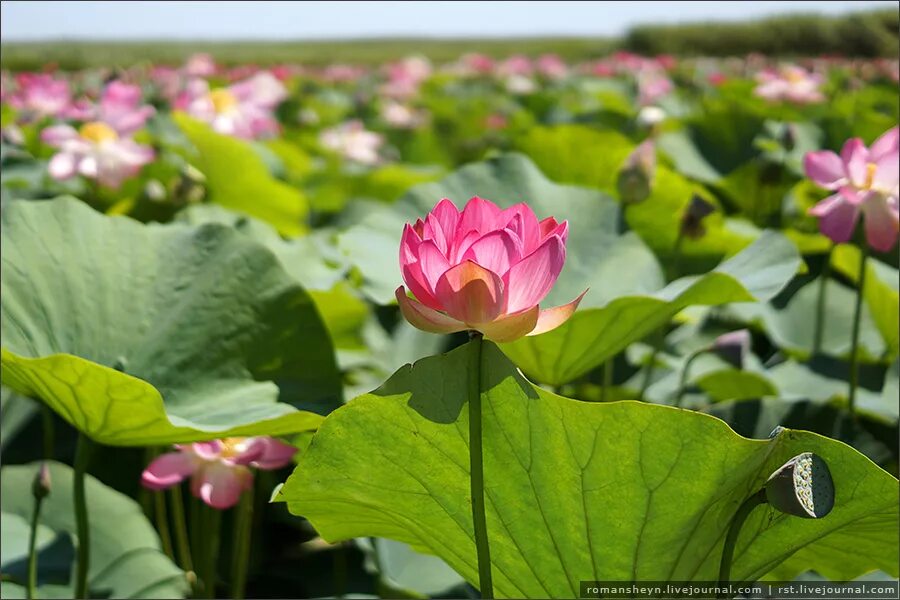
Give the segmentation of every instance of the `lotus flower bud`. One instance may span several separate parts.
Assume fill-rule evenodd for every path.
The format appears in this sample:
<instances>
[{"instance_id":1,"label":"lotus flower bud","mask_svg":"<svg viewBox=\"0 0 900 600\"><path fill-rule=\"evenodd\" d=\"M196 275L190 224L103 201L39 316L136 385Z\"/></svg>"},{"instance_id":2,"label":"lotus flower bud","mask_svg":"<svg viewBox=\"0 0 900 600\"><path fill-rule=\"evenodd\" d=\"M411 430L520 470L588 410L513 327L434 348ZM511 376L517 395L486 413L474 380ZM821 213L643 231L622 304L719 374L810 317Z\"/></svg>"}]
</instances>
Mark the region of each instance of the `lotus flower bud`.
<instances>
[{"instance_id":1,"label":"lotus flower bud","mask_svg":"<svg viewBox=\"0 0 900 600\"><path fill-rule=\"evenodd\" d=\"M695 193L692 197L687 209L682 217L681 224L681 231L684 236L694 239L702 237L705 233L705 228L702 222L706 217L715 211L715 207L710 203Z\"/></svg>"},{"instance_id":2,"label":"lotus flower bud","mask_svg":"<svg viewBox=\"0 0 900 600\"><path fill-rule=\"evenodd\" d=\"M746 329L742 329L724 334L716 338L712 346L712 352L720 358L724 360L738 369L742 369L745 358L750 351L751 339L750 332Z\"/></svg>"},{"instance_id":3,"label":"lotus flower bud","mask_svg":"<svg viewBox=\"0 0 900 600\"><path fill-rule=\"evenodd\" d=\"M636 147L626 160L625 164L618 174L617 187L620 198L624 203L631 204L641 202L647 198L652 190L652 183L656 168L656 155L655 146L651 138Z\"/></svg>"},{"instance_id":4,"label":"lotus flower bud","mask_svg":"<svg viewBox=\"0 0 900 600\"><path fill-rule=\"evenodd\" d=\"M49 468L45 462L42 462L38 471L33 481L32 488L33 497L37 500L41 500L49 495L51 490L51 480Z\"/></svg>"},{"instance_id":5,"label":"lotus flower bud","mask_svg":"<svg viewBox=\"0 0 900 600\"><path fill-rule=\"evenodd\" d=\"M466 330L478 331L497 342L507 342L529 335L536 335L554 329L571 317L584 294L562 306L541 310L539 304L550 291L564 266L569 225L566 221L558 223L552 216L540 221L524 202L503 210L489 201L474 196L460 212L449 199L442 199L425 219L404 227L400 247L400 263L403 279L416 298L409 298L403 285L394 292L403 315L416 328L435 333L449 333Z\"/></svg>"},{"instance_id":6,"label":"lotus flower bud","mask_svg":"<svg viewBox=\"0 0 900 600\"><path fill-rule=\"evenodd\" d=\"M781 512L804 518L821 518L827 515L833 508L835 496L834 484L827 463L820 457L807 451L791 459L770 476L764 487L767 502Z\"/></svg>"}]
</instances>

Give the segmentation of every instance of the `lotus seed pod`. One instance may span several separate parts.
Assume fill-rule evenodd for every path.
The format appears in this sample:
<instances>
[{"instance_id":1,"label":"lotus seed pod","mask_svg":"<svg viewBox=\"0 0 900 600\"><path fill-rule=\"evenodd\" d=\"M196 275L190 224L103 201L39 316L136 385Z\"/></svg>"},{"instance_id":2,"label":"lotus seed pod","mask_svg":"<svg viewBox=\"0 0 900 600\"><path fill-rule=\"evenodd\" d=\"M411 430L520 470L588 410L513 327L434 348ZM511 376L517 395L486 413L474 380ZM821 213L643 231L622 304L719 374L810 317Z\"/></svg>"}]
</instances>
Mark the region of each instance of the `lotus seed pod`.
<instances>
[{"instance_id":1,"label":"lotus seed pod","mask_svg":"<svg viewBox=\"0 0 900 600\"><path fill-rule=\"evenodd\" d=\"M794 457L772 474L765 486L765 492L768 503L781 512L804 518L823 518L833 509L835 494L834 485L827 463L817 455L807 452Z\"/></svg>"},{"instance_id":2,"label":"lotus seed pod","mask_svg":"<svg viewBox=\"0 0 900 600\"><path fill-rule=\"evenodd\" d=\"M33 481L32 488L32 493L35 499L42 499L46 497L50 494L51 486L51 481L49 469L46 463L41 463L39 470Z\"/></svg>"}]
</instances>

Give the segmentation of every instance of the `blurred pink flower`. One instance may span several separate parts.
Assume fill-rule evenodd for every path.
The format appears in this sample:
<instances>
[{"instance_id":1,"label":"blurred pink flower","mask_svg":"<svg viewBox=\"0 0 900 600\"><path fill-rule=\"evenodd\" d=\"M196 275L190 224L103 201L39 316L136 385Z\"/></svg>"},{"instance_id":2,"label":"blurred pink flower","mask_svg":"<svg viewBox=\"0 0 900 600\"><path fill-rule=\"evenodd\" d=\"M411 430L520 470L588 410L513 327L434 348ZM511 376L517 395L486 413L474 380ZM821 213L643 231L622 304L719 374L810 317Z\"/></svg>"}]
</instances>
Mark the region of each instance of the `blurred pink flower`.
<instances>
[{"instance_id":1,"label":"blurred pink flower","mask_svg":"<svg viewBox=\"0 0 900 600\"><path fill-rule=\"evenodd\" d=\"M491 73L495 67L495 61L490 57L486 55L478 53L469 53L462 56L460 60L465 70L470 74L485 75Z\"/></svg>"},{"instance_id":2,"label":"blurred pink flower","mask_svg":"<svg viewBox=\"0 0 900 600\"><path fill-rule=\"evenodd\" d=\"M381 86L380 93L387 97L401 99L408 99L418 94L420 86L432 73L431 63L426 59L419 57L410 57L387 65L386 70L388 77L388 82Z\"/></svg>"},{"instance_id":3,"label":"blurred pink flower","mask_svg":"<svg viewBox=\"0 0 900 600\"><path fill-rule=\"evenodd\" d=\"M502 77L507 77L516 75L521 76L531 76L534 70L534 66L529 58L523 55L513 55L495 66L497 74Z\"/></svg>"},{"instance_id":4,"label":"blurred pink flower","mask_svg":"<svg viewBox=\"0 0 900 600\"><path fill-rule=\"evenodd\" d=\"M11 106L27 113L29 117L35 118L63 116L70 107L72 100L70 87L68 81L54 78L52 75L43 73L21 73L15 77L16 89L9 97L8 101Z\"/></svg>"},{"instance_id":5,"label":"blurred pink flower","mask_svg":"<svg viewBox=\"0 0 900 600\"><path fill-rule=\"evenodd\" d=\"M822 102L825 98L820 90L823 80L822 76L816 73L811 73L798 65L785 65L778 70L766 69L757 74L756 78L759 85L754 89L754 94L767 100L774 101L787 101L800 104Z\"/></svg>"},{"instance_id":6,"label":"blurred pink flower","mask_svg":"<svg viewBox=\"0 0 900 600\"><path fill-rule=\"evenodd\" d=\"M241 438L237 437L175 446L177 451L163 454L152 461L142 474L142 484L149 489L160 490L175 486L190 477L192 494L215 509L226 509L235 505L244 491L250 488L254 479L251 467L266 470L278 469L289 464L297 448L269 437L257 437Z\"/></svg>"},{"instance_id":7,"label":"blurred pink flower","mask_svg":"<svg viewBox=\"0 0 900 600\"><path fill-rule=\"evenodd\" d=\"M558 223L552 216L540 221L524 202L503 210L489 201L474 196L461 213L449 199L442 199L426 218L404 228L400 249L400 263L403 279L416 299L409 297L404 286L397 287L395 295L405 318L417 328L438 334L475 329L496 342L507 342L529 335L536 335L554 329L570 318L585 293L566 305L540 311L539 304L549 292L559 276L565 261L568 222Z\"/></svg>"},{"instance_id":8,"label":"blurred pink flower","mask_svg":"<svg viewBox=\"0 0 900 600\"><path fill-rule=\"evenodd\" d=\"M188 77L208 77L216 73L216 64L212 56L206 53L198 53L189 57L182 70Z\"/></svg>"},{"instance_id":9,"label":"blurred pink flower","mask_svg":"<svg viewBox=\"0 0 900 600\"><path fill-rule=\"evenodd\" d=\"M821 201L809 210L810 214L819 217L820 231L836 243L846 242L851 238L858 222L860 211L864 214L866 238L870 246L880 251L888 251L896 242L900 225L900 214L898 164L900 160L900 128L894 127L876 140L868 149L860 138L853 138L844 143L840 156L830 151L808 152L803 160L807 176L820 187L838 192Z\"/></svg>"},{"instance_id":10,"label":"blurred pink flower","mask_svg":"<svg viewBox=\"0 0 900 600\"><path fill-rule=\"evenodd\" d=\"M362 122L358 120L353 120L320 132L319 142L326 148L335 152L352 161L367 165L377 164L380 160L378 151L384 142L383 137L379 134L366 130Z\"/></svg>"},{"instance_id":11,"label":"blurred pink flower","mask_svg":"<svg viewBox=\"0 0 900 600\"><path fill-rule=\"evenodd\" d=\"M672 82L663 72L653 69L646 69L641 71L637 74L638 96L638 103L642 106L653 104L658 100L671 92L674 87Z\"/></svg>"},{"instance_id":12,"label":"blurred pink flower","mask_svg":"<svg viewBox=\"0 0 900 600\"><path fill-rule=\"evenodd\" d=\"M552 80L558 80L566 77L568 73L568 68L565 62L556 54L544 54L539 57L536 62L536 66L538 73L547 79Z\"/></svg>"},{"instance_id":13,"label":"blurred pink flower","mask_svg":"<svg viewBox=\"0 0 900 600\"><path fill-rule=\"evenodd\" d=\"M255 139L276 134L280 129L273 110L287 95L286 89L274 76L265 71L260 71L251 77L227 87L210 90L208 83L201 79L192 80L175 104L177 108L186 112L192 116L210 124L214 130L220 133L246 139Z\"/></svg>"},{"instance_id":14,"label":"blurred pink flower","mask_svg":"<svg viewBox=\"0 0 900 600\"><path fill-rule=\"evenodd\" d=\"M127 136L142 128L148 119L155 113L155 109L150 105L142 104L142 92L140 87L119 81L111 81L105 88L93 118L109 125L121 136Z\"/></svg>"},{"instance_id":15,"label":"blurred pink flower","mask_svg":"<svg viewBox=\"0 0 900 600\"><path fill-rule=\"evenodd\" d=\"M155 156L152 148L140 144L129 138L121 138L114 128L103 122L96 121L84 124L77 130L69 125L55 125L44 129L41 133L42 141L60 150L51 159L48 166L49 173L55 180L65 180L80 174L87 178L95 180L107 187L118 188L124 180L137 174L142 166L152 161Z\"/></svg>"},{"instance_id":16,"label":"blurred pink flower","mask_svg":"<svg viewBox=\"0 0 900 600\"><path fill-rule=\"evenodd\" d=\"M425 117L423 113L412 108L406 105L395 102L390 102L381 106L381 117L389 126L400 129L415 129L425 122Z\"/></svg>"}]
</instances>

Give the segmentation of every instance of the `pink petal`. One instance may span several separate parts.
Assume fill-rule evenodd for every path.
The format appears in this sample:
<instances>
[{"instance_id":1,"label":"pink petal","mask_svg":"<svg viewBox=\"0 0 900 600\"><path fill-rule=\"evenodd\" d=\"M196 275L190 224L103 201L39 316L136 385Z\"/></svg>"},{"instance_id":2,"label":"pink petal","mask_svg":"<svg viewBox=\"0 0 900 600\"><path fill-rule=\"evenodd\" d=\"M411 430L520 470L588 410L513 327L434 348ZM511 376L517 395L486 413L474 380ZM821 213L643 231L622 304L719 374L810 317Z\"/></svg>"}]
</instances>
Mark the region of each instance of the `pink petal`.
<instances>
[{"instance_id":1,"label":"pink petal","mask_svg":"<svg viewBox=\"0 0 900 600\"><path fill-rule=\"evenodd\" d=\"M856 226L859 210L857 205L847 199L844 195L839 193L828 197L820 202L809 210L809 214L820 217L819 223L820 231L835 243L847 242L852 236Z\"/></svg>"},{"instance_id":2,"label":"pink petal","mask_svg":"<svg viewBox=\"0 0 900 600\"><path fill-rule=\"evenodd\" d=\"M190 451L192 452L204 460L214 460L218 458L223 448L222 443L218 440L211 440L213 441L190 443Z\"/></svg>"},{"instance_id":3,"label":"pink petal","mask_svg":"<svg viewBox=\"0 0 900 600\"><path fill-rule=\"evenodd\" d=\"M496 342L510 342L525 336L534 329L538 321L540 311L537 304L527 310L504 316L489 323L479 326L479 330L488 338Z\"/></svg>"},{"instance_id":4,"label":"pink petal","mask_svg":"<svg viewBox=\"0 0 900 600\"><path fill-rule=\"evenodd\" d=\"M523 255L523 248L522 241L508 230L492 231L471 245L464 255L464 259L471 260L488 270L502 277L509 269L511 265L517 263Z\"/></svg>"},{"instance_id":5,"label":"pink petal","mask_svg":"<svg viewBox=\"0 0 900 600\"><path fill-rule=\"evenodd\" d=\"M894 245L898 236L898 227L900 227L900 216L897 211L892 209L884 195L876 192L869 194L862 207L865 218L866 239L871 247L882 252L888 252Z\"/></svg>"},{"instance_id":6,"label":"pink petal","mask_svg":"<svg viewBox=\"0 0 900 600\"><path fill-rule=\"evenodd\" d=\"M77 158L73 153L67 152L59 152L52 157L48 165L48 171L51 177L56 180L65 180L75 175L77 164Z\"/></svg>"},{"instance_id":7,"label":"pink petal","mask_svg":"<svg viewBox=\"0 0 900 600\"><path fill-rule=\"evenodd\" d=\"M401 312L406 320L416 328L433 333L451 333L464 330L468 328L465 324L408 297L404 288L400 286L395 292L395 296L398 302Z\"/></svg>"},{"instance_id":8,"label":"pink petal","mask_svg":"<svg viewBox=\"0 0 900 600\"><path fill-rule=\"evenodd\" d=\"M518 234L523 243L526 254L530 253L538 246L542 239L540 225L536 216L532 209L526 203L519 203L501 211L497 219L497 228L508 227Z\"/></svg>"},{"instance_id":9,"label":"pink petal","mask_svg":"<svg viewBox=\"0 0 900 600\"><path fill-rule=\"evenodd\" d=\"M191 483L192 493L211 507L222 510L232 507L238 502L242 493L252 485L253 475L246 466L229 466L222 463L213 462L204 464L202 468L193 476Z\"/></svg>"},{"instance_id":10,"label":"pink petal","mask_svg":"<svg viewBox=\"0 0 900 600\"><path fill-rule=\"evenodd\" d=\"M877 162L887 154L896 153L900 147L900 127L894 127L878 138L871 146L869 150L870 154L870 160Z\"/></svg>"},{"instance_id":11,"label":"pink petal","mask_svg":"<svg viewBox=\"0 0 900 600\"><path fill-rule=\"evenodd\" d=\"M505 278L507 302L507 312L518 312L537 304L547 295L561 272L565 259L565 247L561 239L557 236L550 236L533 253L511 267Z\"/></svg>"},{"instance_id":12,"label":"pink petal","mask_svg":"<svg viewBox=\"0 0 900 600\"><path fill-rule=\"evenodd\" d=\"M900 183L900 155L896 151L886 153L875 162L876 168L873 180L873 184L876 189L883 192L889 192L895 189Z\"/></svg>"},{"instance_id":13,"label":"pink petal","mask_svg":"<svg viewBox=\"0 0 900 600\"><path fill-rule=\"evenodd\" d=\"M483 234L488 232L497 228L496 223L501 211L493 202L475 196L469 200L461 214L459 223L457 226L457 231L462 232L467 232L475 230Z\"/></svg>"},{"instance_id":14,"label":"pink petal","mask_svg":"<svg viewBox=\"0 0 900 600\"><path fill-rule=\"evenodd\" d=\"M476 230L470 230L464 235L457 235L451 246L448 256L453 264L459 263L472 244L482 237L482 234Z\"/></svg>"},{"instance_id":15,"label":"pink petal","mask_svg":"<svg viewBox=\"0 0 900 600\"><path fill-rule=\"evenodd\" d=\"M436 310L440 310L442 308L434 296L432 291L432 287L427 282L423 273L419 262L415 261L401 267L402 276L404 281L414 295L419 301Z\"/></svg>"},{"instance_id":16,"label":"pink petal","mask_svg":"<svg viewBox=\"0 0 900 600\"><path fill-rule=\"evenodd\" d=\"M433 208L429 216L434 219L436 226L442 230L446 239L450 242L455 234L460 217L460 213L451 200L444 198Z\"/></svg>"},{"instance_id":17,"label":"pink petal","mask_svg":"<svg viewBox=\"0 0 900 600\"><path fill-rule=\"evenodd\" d=\"M846 183L846 174L844 168L844 163L836 153L829 151L808 152L804 158L804 167L806 175L814 182L818 185L827 189L834 189Z\"/></svg>"},{"instance_id":18,"label":"pink petal","mask_svg":"<svg viewBox=\"0 0 900 600\"><path fill-rule=\"evenodd\" d=\"M79 138L79 136L76 130L72 127L68 125L55 125L46 128L40 132L41 141L52 146L58 146L64 142Z\"/></svg>"},{"instance_id":19,"label":"pink petal","mask_svg":"<svg viewBox=\"0 0 900 600\"><path fill-rule=\"evenodd\" d=\"M541 310L535 328L526 335L533 336L548 332L558 327L566 321L572 316L588 290L587 289L574 300L566 304L548 309Z\"/></svg>"},{"instance_id":20,"label":"pink petal","mask_svg":"<svg viewBox=\"0 0 900 600\"><path fill-rule=\"evenodd\" d=\"M423 239L433 241L442 254L446 255L449 247L449 243L452 239L452 233L449 241L446 236L443 228L434 216L429 214L426 218L423 228Z\"/></svg>"},{"instance_id":21,"label":"pink petal","mask_svg":"<svg viewBox=\"0 0 900 600\"><path fill-rule=\"evenodd\" d=\"M143 472L141 480L144 487L156 490L164 489L176 485L194 472L198 465L198 459L188 452L173 452L163 454L153 460Z\"/></svg>"},{"instance_id":22,"label":"pink petal","mask_svg":"<svg viewBox=\"0 0 900 600\"><path fill-rule=\"evenodd\" d=\"M439 279L451 266L444 254L439 249L434 242L430 240L426 240L420 245L418 253L419 264L424 277L424 282L429 290L436 290L436 286Z\"/></svg>"},{"instance_id":23,"label":"pink petal","mask_svg":"<svg viewBox=\"0 0 900 600\"><path fill-rule=\"evenodd\" d=\"M270 437L266 436L264 437L254 438L254 445L261 445L262 449L260 457L251 464L258 469L271 470L280 468L290 463L293 457L297 452L297 448L291 445Z\"/></svg>"},{"instance_id":24,"label":"pink petal","mask_svg":"<svg viewBox=\"0 0 900 600\"><path fill-rule=\"evenodd\" d=\"M471 326L492 322L501 312L504 305L503 282L499 276L470 260L466 260L446 271L440 278L435 289L438 300L450 316Z\"/></svg>"},{"instance_id":25,"label":"pink petal","mask_svg":"<svg viewBox=\"0 0 900 600\"><path fill-rule=\"evenodd\" d=\"M851 138L845 142L841 152L841 158L845 165L846 172L850 180L855 186L860 187L864 185L866 178L866 166L869 161L869 152L860 138Z\"/></svg>"}]
</instances>

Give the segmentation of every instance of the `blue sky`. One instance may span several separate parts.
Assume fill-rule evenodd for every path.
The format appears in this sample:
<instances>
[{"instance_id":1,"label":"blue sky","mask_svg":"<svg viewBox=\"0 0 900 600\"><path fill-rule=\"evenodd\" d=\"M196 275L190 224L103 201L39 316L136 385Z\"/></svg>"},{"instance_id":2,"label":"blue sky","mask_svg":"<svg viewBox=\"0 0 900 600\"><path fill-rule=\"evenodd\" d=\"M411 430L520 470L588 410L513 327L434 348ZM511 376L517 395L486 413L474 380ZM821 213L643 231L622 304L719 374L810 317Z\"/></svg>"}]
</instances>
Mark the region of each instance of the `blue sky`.
<instances>
[{"instance_id":1,"label":"blue sky","mask_svg":"<svg viewBox=\"0 0 900 600\"><path fill-rule=\"evenodd\" d=\"M618 35L635 23L671 23L702 20L740 20L788 12L813 12L839 14L876 7L897 7L896 0L857 0L822 2L785 1L655 2L509 2L489 1L449 2L403 2L381 1L347 2L229 2L225 1L135 2L116 1L50 2L4 0L0 6L0 35L3 41L57 39L309 39L396 36L450 37L552 35Z\"/></svg>"}]
</instances>

